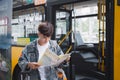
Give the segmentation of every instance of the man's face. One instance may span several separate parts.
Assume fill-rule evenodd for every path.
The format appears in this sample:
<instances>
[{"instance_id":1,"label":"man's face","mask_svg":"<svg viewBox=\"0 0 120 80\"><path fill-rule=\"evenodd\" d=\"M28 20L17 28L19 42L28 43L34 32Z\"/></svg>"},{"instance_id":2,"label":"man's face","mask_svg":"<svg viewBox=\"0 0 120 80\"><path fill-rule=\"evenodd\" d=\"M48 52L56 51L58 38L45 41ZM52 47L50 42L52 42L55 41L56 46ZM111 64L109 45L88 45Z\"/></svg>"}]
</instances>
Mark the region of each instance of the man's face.
<instances>
[{"instance_id":1,"label":"man's face","mask_svg":"<svg viewBox=\"0 0 120 80\"><path fill-rule=\"evenodd\" d=\"M48 37L40 33L38 33L38 35L40 42L44 43L43 44L47 43L50 39L50 37Z\"/></svg>"}]
</instances>

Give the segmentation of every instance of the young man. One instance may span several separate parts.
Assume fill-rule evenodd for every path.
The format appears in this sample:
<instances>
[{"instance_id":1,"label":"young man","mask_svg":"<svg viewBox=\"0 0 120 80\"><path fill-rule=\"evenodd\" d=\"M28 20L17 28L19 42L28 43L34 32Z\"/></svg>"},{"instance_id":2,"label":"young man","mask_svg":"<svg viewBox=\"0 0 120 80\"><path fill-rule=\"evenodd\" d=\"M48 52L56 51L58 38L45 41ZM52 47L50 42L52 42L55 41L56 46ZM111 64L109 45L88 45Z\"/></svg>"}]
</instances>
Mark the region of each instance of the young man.
<instances>
[{"instance_id":1,"label":"young man","mask_svg":"<svg viewBox=\"0 0 120 80\"><path fill-rule=\"evenodd\" d=\"M38 36L39 38L35 40L25 47L23 51L22 50L22 55L19 59L18 64L22 70L23 71L31 70L30 73L30 80L58 80L57 73L56 74L57 68L58 67L50 66L44 66L40 65L37 63L40 58L47 48L48 48L52 51L56 53L58 55L62 55L63 53L61 49L57 43L58 42L50 40L53 33L53 25L51 23L45 22L43 22L39 25L38 30Z\"/></svg>"}]
</instances>

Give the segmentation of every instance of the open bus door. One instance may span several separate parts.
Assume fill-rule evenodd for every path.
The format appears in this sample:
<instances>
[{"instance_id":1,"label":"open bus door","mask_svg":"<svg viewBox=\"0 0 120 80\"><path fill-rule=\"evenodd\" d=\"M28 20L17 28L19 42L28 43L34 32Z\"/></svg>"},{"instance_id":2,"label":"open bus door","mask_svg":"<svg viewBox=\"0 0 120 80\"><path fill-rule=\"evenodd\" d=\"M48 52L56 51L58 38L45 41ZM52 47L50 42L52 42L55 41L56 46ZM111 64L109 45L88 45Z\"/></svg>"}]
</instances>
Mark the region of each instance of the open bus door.
<instances>
[{"instance_id":1,"label":"open bus door","mask_svg":"<svg viewBox=\"0 0 120 80\"><path fill-rule=\"evenodd\" d=\"M55 10L55 15L53 19L55 20L54 25L55 25L55 29L54 33L55 31L54 37L55 41L56 39L58 43L61 48L66 55L67 52L68 54L72 47L72 39L71 35L72 31L72 10L63 9L57 8ZM68 66L64 68L66 75L68 80L70 80L70 78L71 74L69 74L70 72L70 67L68 64Z\"/></svg>"},{"instance_id":2,"label":"open bus door","mask_svg":"<svg viewBox=\"0 0 120 80\"><path fill-rule=\"evenodd\" d=\"M74 6L74 3L81 2L83 1L81 0L82 1L74 0L76 1L72 0L68 0L70 1L56 1L52 3L52 2L48 4L48 8L47 10L49 14L47 14L47 18L48 18L47 20L51 22L53 25L54 23L55 29L52 39L56 39L58 42L58 44L61 40L62 42L61 34L65 34L64 33L64 31L68 31L69 32L72 28L71 27L73 26L67 25L65 28L66 22L69 24L73 25L72 24L72 15L71 13L71 18L68 14L69 12L69 10L66 10L65 6L70 6L71 2ZM76 64L80 64L80 65L76 65L79 67L77 68L85 69L84 70L83 74L84 72L88 72L87 69L88 71L89 69L89 73L86 74L88 74L87 77L88 77L89 74L90 77L92 76L92 80L95 76L93 75L98 75L97 78L98 76L100 80L103 80L105 76L104 73L98 71L97 68L98 60L95 54L95 57L92 51L87 52L89 51L86 51L86 48L81 55L81 51L80 49L79 54L78 52L76 57L78 58L75 58L74 56L73 60L76 60ZM70 80L75 80L75 71L72 71L77 69L74 69L74 65L71 65L70 70ZM68 40L66 39L67 40L63 42L61 46L61 47L65 53L66 48L65 50L66 47L65 42ZM93 56L90 56L90 60L85 61L87 60L84 58L84 54L86 58L87 53L88 54ZM69 16L68 19L69 20L65 20L68 18L66 16L64 19L64 14L67 14L67 16ZM81 61L83 65L84 64L85 65L81 68L82 64L81 66L81 63ZM92 57L92 61L90 61L91 59ZM93 69L91 72L91 68ZM80 73L80 69L78 70ZM67 32L65 33L66 35L67 33ZM85 78L85 79L89 79L87 78ZM69 44L69 39L68 42ZM68 21L70 22L68 22L66 21ZM63 26L64 24L64 28ZM63 48L62 46L63 44ZM74 61L73 63L75 63ZM81 57L78 57L79 56ZM83 61L82 60L83 58Z\"/></svg>"}]
</instances>

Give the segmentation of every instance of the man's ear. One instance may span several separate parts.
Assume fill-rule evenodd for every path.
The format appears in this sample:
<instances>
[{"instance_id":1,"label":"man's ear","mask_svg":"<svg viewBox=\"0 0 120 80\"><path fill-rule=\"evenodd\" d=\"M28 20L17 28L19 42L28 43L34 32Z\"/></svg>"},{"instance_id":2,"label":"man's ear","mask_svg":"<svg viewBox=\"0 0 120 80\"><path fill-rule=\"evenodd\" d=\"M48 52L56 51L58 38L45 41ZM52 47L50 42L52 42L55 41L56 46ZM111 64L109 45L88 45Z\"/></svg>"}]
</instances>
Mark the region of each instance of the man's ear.
<instances>
[{"instance_id":1,"label":"man's ear","mask_svg":"<svg viewBox=\"0 0 120 80\"><path fill-rule=\"evenodd\" d=\"M37 33L38 37L40 37L40 32Z\"/></svg>"},{"instance_id":2,"label":"man's ear","mask_svg":"<svg viewBox=\"0 0 120 80\"><path fill-rule=\"evenodd\" d=\"M37 34L39 38L39 33L37 33Z\"/></svg>"}]
</instances>

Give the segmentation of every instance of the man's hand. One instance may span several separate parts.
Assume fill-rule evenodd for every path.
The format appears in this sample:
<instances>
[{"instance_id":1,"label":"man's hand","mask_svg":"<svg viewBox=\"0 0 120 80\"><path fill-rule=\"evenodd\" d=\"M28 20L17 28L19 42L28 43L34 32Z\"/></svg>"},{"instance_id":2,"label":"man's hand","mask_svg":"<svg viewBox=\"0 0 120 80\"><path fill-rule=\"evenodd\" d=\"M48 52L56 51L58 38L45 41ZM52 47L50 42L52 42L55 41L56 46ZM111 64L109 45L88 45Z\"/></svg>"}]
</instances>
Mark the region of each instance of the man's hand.
<instances>
[{"instance_id":1,"label":"man's hand","mask_svg":"<svg viewBox=\"0 0 120 80\"><path fill-rule=\"evenodd\" d=\"M68 63L70 60L71 56L69 56L66 60Z\"/></svg>"},{"instance_id":2,"label":"man's hand","mask_svg":"<svg viewBox=\"0 0 120 80\"><path fill-rule=\"evenodd\" d=\"M41 65L36 62L29 62L28 64L28 68L35 69L39 69L37 68Z\"/></svg>"}]
</instances>

